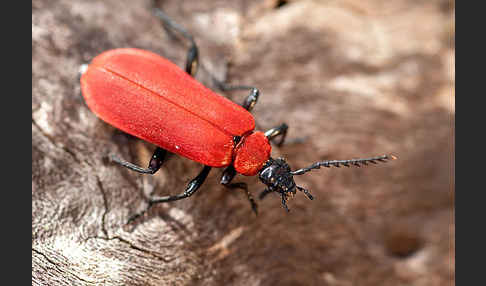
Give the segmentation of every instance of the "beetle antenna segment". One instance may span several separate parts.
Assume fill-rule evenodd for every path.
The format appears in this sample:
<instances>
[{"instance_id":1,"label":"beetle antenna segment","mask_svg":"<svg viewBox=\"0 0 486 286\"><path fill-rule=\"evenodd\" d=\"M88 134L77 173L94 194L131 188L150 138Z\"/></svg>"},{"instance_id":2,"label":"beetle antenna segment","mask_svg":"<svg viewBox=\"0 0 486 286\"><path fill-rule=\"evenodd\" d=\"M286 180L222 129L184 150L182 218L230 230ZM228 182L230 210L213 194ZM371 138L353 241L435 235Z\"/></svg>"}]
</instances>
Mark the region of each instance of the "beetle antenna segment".
<instances>
[{"instance_id":1,"label":"beetle antenna segment","mask_svg":"<svg viewBox=\"0 0 486 286\"><path fill-rule=\"evenodd\" d=\"M308 167L297 170L290 173L293 175L301 175L314 169L320 169L320 167L328 167L326 168L335 167L341 167L341 165L348 167L352 166L361 167L361 165L368 165L368 163L377 164L380 162L386 162L389 160L394 160L398 158L393 155L383 155L381 156L373 157L369 158L365 158L345 160L336 160L317 162Z\"/></svg>"}]
</instances>

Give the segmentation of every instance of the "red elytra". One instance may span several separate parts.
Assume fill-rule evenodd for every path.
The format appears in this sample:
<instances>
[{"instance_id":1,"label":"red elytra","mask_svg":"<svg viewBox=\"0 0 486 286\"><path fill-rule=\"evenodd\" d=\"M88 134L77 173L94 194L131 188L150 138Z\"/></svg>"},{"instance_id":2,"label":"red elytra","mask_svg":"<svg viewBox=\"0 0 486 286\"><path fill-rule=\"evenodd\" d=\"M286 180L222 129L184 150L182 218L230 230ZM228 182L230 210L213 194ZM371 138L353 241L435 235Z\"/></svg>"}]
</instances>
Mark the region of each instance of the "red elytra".
<instances>
[{"instance_id":1,"label":"red elytra","mask_svg":"<svg viewBox=\"0 0 486 286\"><path fill-rule=\"evenodd\" d=\"M254 131L255 121L251 113L235 103L205 87L176 65L153 52L130 48L106 51L95 58L81 78L82 93L89 108L100 118L118 129L154 144L162 148L208 166L217 167L224 167L232 164L238 173L249 176L256 175L270 157L271 147L263 132ZM242 137L235 146L234 136Z\"/></svg>"}]
</instances>

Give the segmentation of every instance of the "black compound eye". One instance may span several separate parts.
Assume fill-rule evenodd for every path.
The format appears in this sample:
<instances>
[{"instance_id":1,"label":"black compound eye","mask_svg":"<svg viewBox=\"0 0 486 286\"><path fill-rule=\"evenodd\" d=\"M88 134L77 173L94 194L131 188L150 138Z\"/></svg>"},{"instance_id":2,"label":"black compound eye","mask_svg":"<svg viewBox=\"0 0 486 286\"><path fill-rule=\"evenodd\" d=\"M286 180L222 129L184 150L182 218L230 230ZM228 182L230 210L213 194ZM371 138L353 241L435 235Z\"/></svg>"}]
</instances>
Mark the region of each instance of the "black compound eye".
<instances>
[{"instance_id":1,"label":"black compound eye","mask_svg":"<svg viewBox=\"0 0 486 286\"><path fill-rule=\"evenodd\" d=\"M271 171L270 168L267 168L263 170L260 174L260 178L264 180L268 180L269 179L271 175Z\"/></svg>"},{"instance_id":2,"label":"black compound eye","mask_svg":"<svg viewBox=\"0 0 486 286\"><path fill-rule=\"evenodd\" d=\"M276 169L275 166L271 166L266 168L260 173L260 178L266 180L264 181L273 182L272 179L274 180L275 174Z\"/></svg>"}]
</instances>

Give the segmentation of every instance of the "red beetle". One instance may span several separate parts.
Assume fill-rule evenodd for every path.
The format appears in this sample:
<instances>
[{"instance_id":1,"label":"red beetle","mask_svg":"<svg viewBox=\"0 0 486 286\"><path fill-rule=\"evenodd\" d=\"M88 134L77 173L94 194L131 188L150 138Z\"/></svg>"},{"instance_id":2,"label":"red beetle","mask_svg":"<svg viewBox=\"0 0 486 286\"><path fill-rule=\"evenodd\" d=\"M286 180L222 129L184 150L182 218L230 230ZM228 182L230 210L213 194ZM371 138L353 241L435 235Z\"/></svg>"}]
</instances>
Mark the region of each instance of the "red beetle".
<instances>
[{"instance_id":1,"label":"red beetle","mask_svg":"<svg viewBox=\"0 0 486 286\"><path fill-rule=\"evenodd\" d=\"M255 121L250 111L258 100L259 90L248 86L230 86L217 82L221 90L250 89L250 94L241 106L207 88L193 78L197 68L198 56L198 49L191 35L156 8L156 15L161 18L166 26L179 32L192 43L188 53L185 71L166 59L152 52L136 49L117 49L104 52L95 58L81 77L81 89L87 105L97 116L120 130L152 143L158 145L146 169L112 156L111 160L137 172L153 174L161 167L167 151L178 154L205 165L197 177L190 182L183 193L176 196L154 197L149 200L149 207L156 203L172 201L189 197L202 185L212 167L226 167L222 176L221 183L230 188L240 188L245 190L255 213L257 207L245 183L230 183L237 173L249 176L259 174L259 178L268 187L261 193L260 198L271 192L280 193L283 206L288 211L286 200L298 190L302 191L312 200L312 195L305 189L296 185L292 177L322 167L359 165L387 160L395 157L387 155L363 159L318 162L306 168L292 171L283 158L272 159L270 141L281 135L278 146L284 142L288 126L284 124L265 132L255 131Z\"/></svg>"}]
</instances>

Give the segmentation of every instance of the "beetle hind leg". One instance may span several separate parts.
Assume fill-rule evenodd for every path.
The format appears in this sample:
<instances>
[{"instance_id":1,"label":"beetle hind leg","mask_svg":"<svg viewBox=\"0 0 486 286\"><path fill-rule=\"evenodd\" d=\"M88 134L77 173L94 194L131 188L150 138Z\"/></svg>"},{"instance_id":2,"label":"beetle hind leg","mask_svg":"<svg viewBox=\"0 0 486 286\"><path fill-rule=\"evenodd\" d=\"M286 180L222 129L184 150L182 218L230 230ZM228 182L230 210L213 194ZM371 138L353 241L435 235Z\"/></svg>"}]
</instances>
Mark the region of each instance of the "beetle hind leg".
<instances>
[{"instance_id":1,"label":"beetle hind leg","mask_svg":"<svg viewBox=\"0 0 486 286\"><path fill-rule=\"evenodd\" d=\"M192 180L188 184L184 192L180 194L176 195L168 196L154 196L149 199L147 208L143 211L130 217L127 223L128 224L147 213L152 206L156 204L174 201L184 199L189 197L193 195L200 187L206 179L211 169L212 168L208 166L204 166L200 173Z\"/></svg>"},{"instance_id":2,"label":"beetle hind leg","mask_svg":"<svg viewBox=\"0 0 486 286\"><path fill-rule=\"evenodd\" d=\"M143 168L132 163L123 160L113 155L109 155L109 160L133 171L144 174L155 174L160 168L165 160L167 153L167 151L159 147L157 147L152 156L147 168Z\"/></svg>"},{"instance_id":3,"label":"beetle hind leg","mask_svg":"<svg viewBox=\"0 0 486 286\"><path fill-rule=\"evenodd\" d=\"M155 16L159 18L162 22L165 29L170 32L176 31L191 43L187 53L186 60L185 71L193 77L195 76L198 68L199 58L199 53L197 45L192 35L184 28L171 19L171 18L155 5L157 1L153 0L153 12Z\"/></svg>"},{"instance_id":4,"label":"beetle hind leg","mask_svg":"<svg viewBox=\"0 0 486 286\"><path fill-rule=\"evenodd\" d=\"M185 71L193 77L195 76L199 65L199 50L193 36L183 27L174 21L157 6L157 0L152 0L153 14L161 20L164 28L170 33L174 31L178 32L183 37L190 42L190 46L188 50L186 58ZM249 111L253 108L257 101L260 93L258 89L251 86L241 85L235 86L229 85L217 79L212 74L211 77L216 87L222 91L243 90L250 90L250 94L245 99L241 106Z\"/></svg>"}]
</instances>

